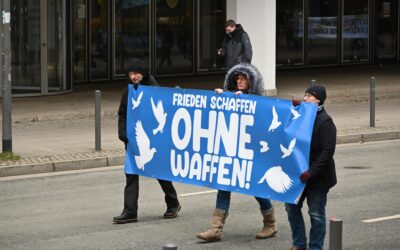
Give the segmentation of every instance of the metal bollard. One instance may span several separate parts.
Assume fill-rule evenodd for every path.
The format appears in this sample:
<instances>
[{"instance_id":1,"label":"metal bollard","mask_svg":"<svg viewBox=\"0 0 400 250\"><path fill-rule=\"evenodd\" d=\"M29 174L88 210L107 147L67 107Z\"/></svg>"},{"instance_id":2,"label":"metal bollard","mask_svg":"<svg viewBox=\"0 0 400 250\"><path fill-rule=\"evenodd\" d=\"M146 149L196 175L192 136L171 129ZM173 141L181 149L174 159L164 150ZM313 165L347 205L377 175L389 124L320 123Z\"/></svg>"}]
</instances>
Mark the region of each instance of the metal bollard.
<instances>
[{"instance_id":1,"label":"metal bollard","mask_svg":"<svg viewBox=\"0 0 400 250\"><path fill-rule=\"evenodd\" d=\"M95 93L95 150L101 150L101 92L100 90L96 90Z\"/></svg>"},{"instance_id":2,"label":"metal bollard","mask_svg":"<svg viewBox=\"0 0 400 250\"><path fill-rule=\"evenodd\" d=\"M370 86L370 127L375 127L375 93L376 81L375 77L371 77Z\"/></svg>"},{"instance_id":3,"label":"metal bollard","mask_svg":"<svg viewBox=\"0 0 400 250\"><path fill-rule=\"evenodd\" d=\"M310 82L310 86L315 86L316 84L316 80L312 79Z\"/></svg>"},{"instance_id":4,"label":"metal bollard","mask_svg":"<svg viewBox=\"0 0 400 250\"><path fill-rule=\"evenodd\" d=\"M177 250L177 246L173 244L169 243L170 244L165 244L167 245L163 246L163 250Z\"/></svg>"},{"instance_id":5,"label":"metal bollard","mask_svg":"<svg viewBox=\"0 0 400 250\"><path fill-rule=\"evenodd\" d=\"M335 218L330 218L332 219L329 219L330 228L329 237L329 250L342 250L342 228L343 224L342 220L339 220Z\"/></svg>"}]
</instances>

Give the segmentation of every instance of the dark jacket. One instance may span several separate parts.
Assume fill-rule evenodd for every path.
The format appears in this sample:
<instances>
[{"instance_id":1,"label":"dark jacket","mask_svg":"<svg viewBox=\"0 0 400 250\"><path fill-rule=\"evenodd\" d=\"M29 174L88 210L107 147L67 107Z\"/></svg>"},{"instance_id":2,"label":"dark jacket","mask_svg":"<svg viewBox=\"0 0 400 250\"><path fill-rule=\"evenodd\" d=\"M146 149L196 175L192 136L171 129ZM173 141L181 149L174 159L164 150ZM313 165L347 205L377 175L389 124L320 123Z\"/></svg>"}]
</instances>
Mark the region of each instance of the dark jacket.
<instances>
[{"instance_id":1,"label":"dark jacket","mask_svg":"<svg viewBox=\"0 0 400 250\"><path fill-rule=\"evenodd\" d=\"M236 65L228 71L225 77L224 86L224 90L233 92L238 90L237 87L237 83L235 79L236 75L240 73L246 75L250 82L250 87L249 91L244 94L262 95L263 91L264 84L262 75L261 74L256 67L248 63L241 63Z\"/></svg>"},{"instance_id":2,"label":"dark jacket","mask_svg":"<svg viewBox=\"0 0 400 250\"><path fill-rule=\"evenodd\" d=\"M336 145L336 128L332 119L325 110L323 107L321 110L317 112L312 135L311 143L309 172L311 177L307 183L306 188L313 189L318 189L327 191L337 183L335 164L333 157Z\"/></svg>"},{"instance_id":3,"label":"dark jacket","mask_svg":"<svg viewBox=\"0 0 400 250\"><path fill-rule=\"evenodd\" d=\"M118 133L119 139L125 143L125 146L128 142L128 141L126 133L126 123L127 115L128 93L128 85L124 90L120 103L119 109L118 112ZM139 84L142 85L157 86L159 86L157 82L153 76L146 72L145 75L142 80ZM128 84L133 84L130 80L128 75ZM138 84L134 84L134 88L137 89L138 85Z\"/></svg>"},{"instance_id":4,"label":"dark jacket","mask_svg":"<svg viewBox=\"0 0 400 250\"><path fill-rule=\"evenodd\" d=\"M251 63L253 51L252 53L252 47L249 36L244 30L240 24L236 24L236 29L232 32L226 34L222 44L222 48L224 49L225 53L225 65L228 71L233 66L242 62Z\"/></svg>"}]
</instances>

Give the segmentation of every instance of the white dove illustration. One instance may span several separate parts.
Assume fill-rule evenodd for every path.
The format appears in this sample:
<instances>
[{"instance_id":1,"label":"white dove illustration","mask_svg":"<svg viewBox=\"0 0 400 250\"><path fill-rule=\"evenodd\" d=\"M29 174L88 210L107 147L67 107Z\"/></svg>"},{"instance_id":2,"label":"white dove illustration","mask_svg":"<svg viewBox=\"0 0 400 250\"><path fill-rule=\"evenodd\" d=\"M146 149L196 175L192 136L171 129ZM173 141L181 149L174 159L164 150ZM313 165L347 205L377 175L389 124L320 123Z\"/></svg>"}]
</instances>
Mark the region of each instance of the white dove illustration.
<instances>
[{"instance_id":1,"label":"white dove illustration","mask_svg":"<svg viewBox=\"0 0 400 250\"><path fill-rule=\"evenodd\" d=\"M291 180L289 176L282 170L282 167L278 166L274 166L267 170L263 177L262 177L258 183L259 184L263 183L266 180L267 183L271 189L277 192L282 194L288 191L292 185L293 184L293 180Z\"/></svg>"},{"instance_id":2,"label":"white dove illustration","mask_svg":"<svg viewBox=\"0 0 400 250\"><path fill-rule=\"evenodd\" d=\"M139 106L141 101L141 99L143 95L143 90L139 95L136 101L133 97L131 98L132 102L132 110L133 110Z\"/></svg>"},{"instance_id":3,"label":"white dove illustration","mask_svg":"<svg viewBox=\"0 0 400 250\"><path fill-rule=\"evenodd\" d=\"M136 164L139 169L144 170L144 165L151 161L156 151L155 147L150 149L150 141L144 129L143 128L141 121L137 121L135 126L136 142L137 143L140 155L136 156L135 155L135 160Z\"/></svg>"},{"instance_id":4,"label":"white dove illustration","mask_svg":"<svg viewBox=\"0 0 400 250\"><path fill-rule=\"evenodd\" d=\"M273 117L272 121L268 130L268 132L273 131L281 125L281 123L282 122L278 121L278 115L276 111L274 106L273 105L272 111Z\"/></svg>"},{"instance_id":5,"label":"white dove illustration","mask_svg":"<svg viewBox=\"0 0 400 250\"><path fill-rule=\"evenodd\" d=\"M296 138L295 138L293 139L292 139L288 147L289 148L285 148L281 143L280 146L281 150L283 153L282 158L286 158L286 157L290 156L293 151L294 147L296 143Z\"/></svg>"},{"instance_id":6,"label":"white dove illustration","mask_svg":"<svg viewBox=\"0 0 400 250\"><path fill-rule=\"evenodd\" d=\"M268 142L265 141L261 141L259 142L261 147L262 147L260 150L261 153L267 152L269 149Z\"/></svg>"},{"instance_id":7,"label":"white dove illustration","mask_svg":"<svg viewBox=\"0 0 400 250\"><path fill-rule=\"evenodd\" d=\"M151 98L151 101L153 113L158 123L158 127L155 129L153 129L153 133L155 136L158 132L163 133L163 129L165 125L166 121L166 118L167 114L165 113L164 112L162 101L159 100L157 103L157 107L154 103L153 98Z\"/></svg>"},{"instance_id":8,"label":"white dove illustration","mask_svg":"<svg viewBox=\"0 0 400 250\"><path fill-rule=\"evenodd\" d=\"M295 120L299 118L301 116L297 110L293 109L291 109L291 113L293 114L293 120Z\"/></svg>"}]
</instances>

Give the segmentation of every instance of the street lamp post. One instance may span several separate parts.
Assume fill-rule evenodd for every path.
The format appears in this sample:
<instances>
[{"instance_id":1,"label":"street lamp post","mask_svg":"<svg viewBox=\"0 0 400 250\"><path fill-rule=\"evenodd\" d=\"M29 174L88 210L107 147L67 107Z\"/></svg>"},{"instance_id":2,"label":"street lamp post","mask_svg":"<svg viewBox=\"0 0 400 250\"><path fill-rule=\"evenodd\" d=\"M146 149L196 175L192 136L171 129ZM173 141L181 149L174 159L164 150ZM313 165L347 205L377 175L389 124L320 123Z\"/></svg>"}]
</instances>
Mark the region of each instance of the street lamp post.
<instances>
[{"instance_id":1,"label":"street lamp post","mask_svg":"<svg viewBox=\"0 0 400 250\"><path fill-rule=\"evenodd\" d=\"M2 19L1 23L2 43L1 53L2 59L2 120L2 152L12 152L12 132L11 99L11 39L10 35L11 31L10 21L11 17L10 10L10 0L2 0L2 10L1 15Z\"/></svg>"}]
</instances>

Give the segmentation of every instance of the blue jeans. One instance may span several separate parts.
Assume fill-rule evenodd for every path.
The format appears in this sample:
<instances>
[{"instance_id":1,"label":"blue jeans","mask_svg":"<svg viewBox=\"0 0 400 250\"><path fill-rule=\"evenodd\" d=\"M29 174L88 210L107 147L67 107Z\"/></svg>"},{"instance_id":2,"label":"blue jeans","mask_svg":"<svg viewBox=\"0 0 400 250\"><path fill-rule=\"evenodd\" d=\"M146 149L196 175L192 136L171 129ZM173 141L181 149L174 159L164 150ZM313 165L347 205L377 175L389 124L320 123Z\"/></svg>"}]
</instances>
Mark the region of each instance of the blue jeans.
<instances>
[{"instance_id":1,"label":"blue jeans","mask_svg":"<svg viewBox=\"0 0 400 250\"><path fill-rule=\"evenodd\" d=\"M216 208L224 210L226 214L229 210L231 197L231 192L227 191L218 190L217 198L216 203ZM272 208L272 205L269 199L268 199L256 197L254 198L258 201L261 210L268 210Z\"/></svg>"},{"instance_id":2,"label":"blue jeans","mask_svg":"<svg viewBox=\"0 0 400 250\"><path fill-rule=\"evenodd\" d=\"M293 245L299 248L306 248L307 244L307 240L304 221L303 216L301 211L305 198L307 198L307 203L309 208L308 212L310 216L311 224L309 246L309 250L319 249L323 249L325 235L326 233L326 219L325 208L327 201L327 192L319 190L309 190L305 189L297 205L291 204L286 203L285 205L292 233Z\"/></svg>"}]
</instances>

